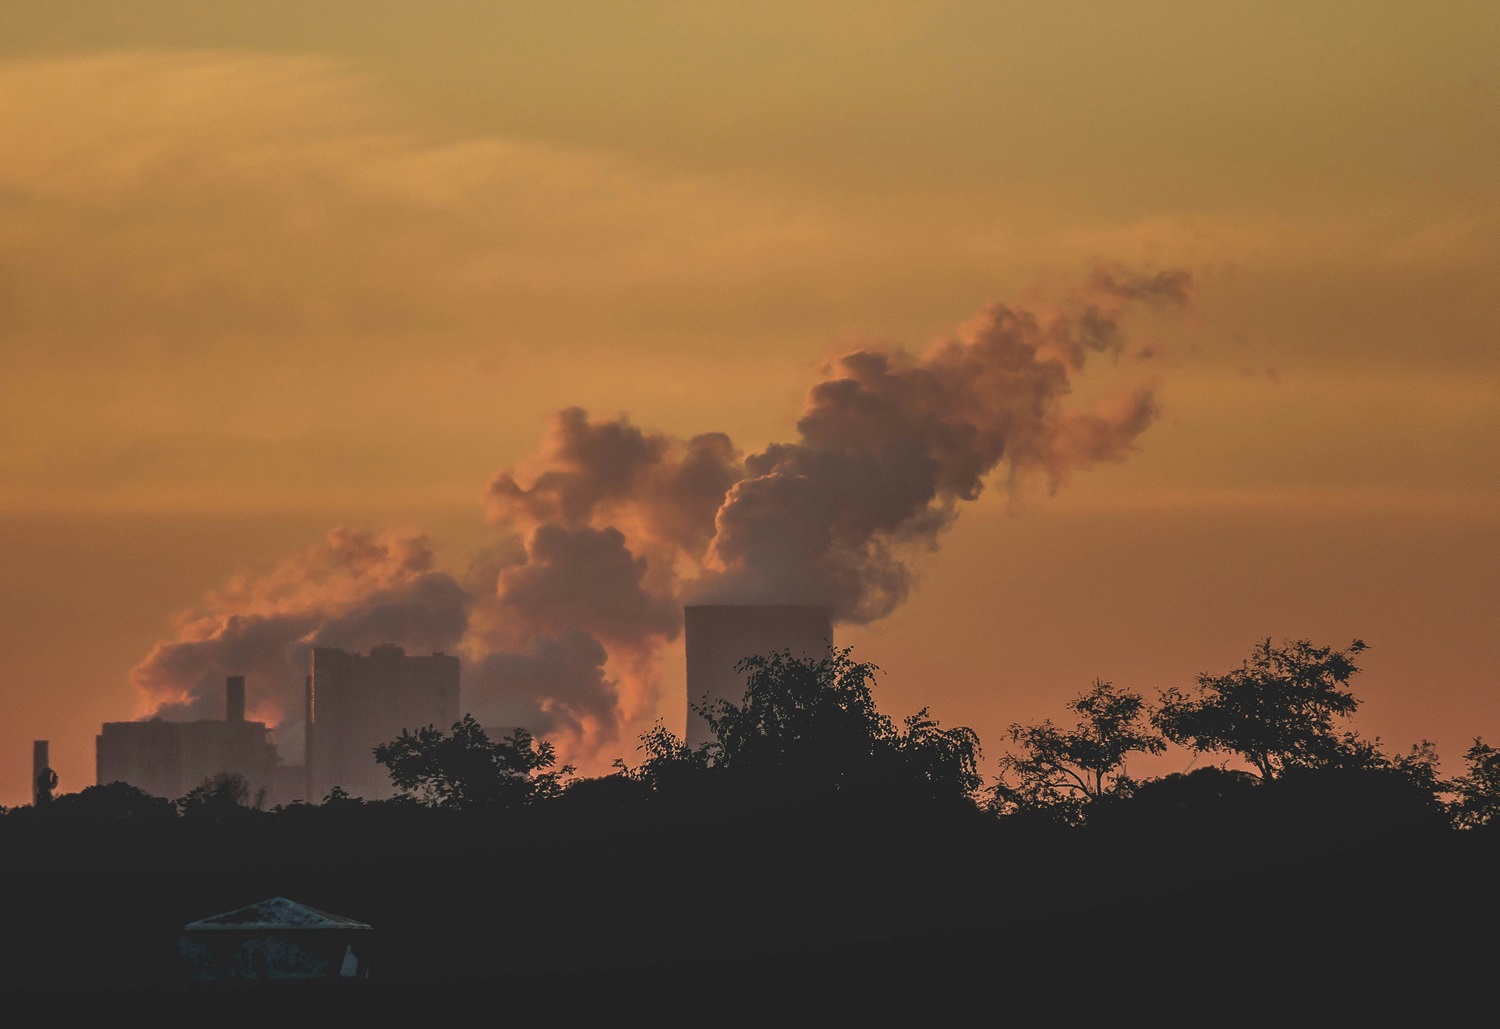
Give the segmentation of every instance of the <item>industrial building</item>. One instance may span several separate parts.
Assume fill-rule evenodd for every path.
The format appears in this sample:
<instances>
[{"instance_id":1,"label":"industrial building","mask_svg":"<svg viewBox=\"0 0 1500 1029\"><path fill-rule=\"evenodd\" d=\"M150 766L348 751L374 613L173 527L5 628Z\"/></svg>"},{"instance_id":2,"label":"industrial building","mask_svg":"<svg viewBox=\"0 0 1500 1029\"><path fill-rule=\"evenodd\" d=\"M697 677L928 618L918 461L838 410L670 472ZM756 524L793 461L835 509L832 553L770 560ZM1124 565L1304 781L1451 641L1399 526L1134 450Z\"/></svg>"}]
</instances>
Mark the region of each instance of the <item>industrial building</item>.
<instances>
[{"instance_id":1,"label":"industrial building","mask_svg":"<svg viewBox=\"0 0 1500 1029\"><path fill-rule=\"evenodd\" d=\"M745 693L745 673L735 667L747 657L787 651L794 657L820 659L831 655L833 636L831 609L823 605L784 604L780 605L691 605L684 607L684 623L688 706L685 743L694 748L712 738L707 722L692 709L720 699L739 704Z\"/></svg>"},{"instance_id":2,"label":"industrial building","mask_svg":"<svg viewBox=\"0 0 1500 1029\"><path fill-rule=\"evenodd\" d=\"M432 726L445 731L460 719L460 663L458 657L437 653L428 656L408 654L399 646L383 644L362 655L336 648L316 647L312 649L311 672L306 681L306 798L314 803L323 800L336 785L354 796L382 800L395 794L387 769L374 761L374 747L395 740L403 731Z\"/></svg>"},{"instance_id":3,"label":"industrial building","mask_svg":"<svg viewBox=\"0 0 1500 1029\"><path fill-rule=\"evenodd\" d=\"M96 783L104 784L120 780L152 794L174 800L222 772L244 776L252 799L260 794L267 803L276 803L277 755L265 723L245 721L245 677L229 676L226 681L226 719L173 722L158 720L104 723L96 741Z\"/></svg>"}]
</instances>

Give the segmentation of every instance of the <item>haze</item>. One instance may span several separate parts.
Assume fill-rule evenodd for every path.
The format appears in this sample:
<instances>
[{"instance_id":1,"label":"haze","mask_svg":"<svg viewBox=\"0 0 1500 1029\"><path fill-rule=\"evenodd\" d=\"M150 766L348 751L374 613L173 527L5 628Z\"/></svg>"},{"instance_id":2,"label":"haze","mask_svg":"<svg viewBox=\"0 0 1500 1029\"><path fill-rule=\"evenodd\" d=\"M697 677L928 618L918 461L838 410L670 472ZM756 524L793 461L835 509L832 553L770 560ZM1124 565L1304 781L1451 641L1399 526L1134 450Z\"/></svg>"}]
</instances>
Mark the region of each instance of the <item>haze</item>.
<instances>
[{"instance_id":1,"label":"haze","mask_svg":"<svg viewBox=\"0 0 1500 1029\"><path fill-rule=\"evenodd\" d=\"M634 728L685 718L677 605L756 548L723 546L704 564L701 511L660 500L697 438L722 433L724 486L742 480L744 459L772 453L809 468L847 435L808 436L797 423L851 350L921 356L936 342L978 339L995 303L1045 319L1101 311L1119 343L1089 348L1045 412L1110 432L1047 432L1045 448L973 454L982 489L948 478L886 520L841 516L862 556L899 543L903 582L860 577L837 640L882 667L880 706L975 727L992 765L1007 724L1054 717L1097 676L1143 694L1237 666L1260 638L1364 639L1357 729L1397 750L1431 738L1451 771L1473 736L1500 739L1500 693L1489 646L1500 610L1500 346L1500 11L1474 3L1266 4L1235 10L1176 3L733 5L701 2L501 9L458 3L5 3L0 17L0 805L28 802L31 740L48 739L64 793L92 784L99 724L196 702L189 680L223 683L219 668L169 663L236 614L274 615L293 641L339 628L367 647L388 599L419 599L421 641L465 642L497 716L530 712L597 771L634 752ZM635 488L570 514L544 474L568 466L567 425L663 440ZM589 613L554 604L540 574L610 532L649 569L631 606L569 579ZM549 523L554 550L518 563L516 548ZM276 690L250 671L252 698L271 711ZM444 583L488 600L480 617Z\"/></svg>"}]
</instances>

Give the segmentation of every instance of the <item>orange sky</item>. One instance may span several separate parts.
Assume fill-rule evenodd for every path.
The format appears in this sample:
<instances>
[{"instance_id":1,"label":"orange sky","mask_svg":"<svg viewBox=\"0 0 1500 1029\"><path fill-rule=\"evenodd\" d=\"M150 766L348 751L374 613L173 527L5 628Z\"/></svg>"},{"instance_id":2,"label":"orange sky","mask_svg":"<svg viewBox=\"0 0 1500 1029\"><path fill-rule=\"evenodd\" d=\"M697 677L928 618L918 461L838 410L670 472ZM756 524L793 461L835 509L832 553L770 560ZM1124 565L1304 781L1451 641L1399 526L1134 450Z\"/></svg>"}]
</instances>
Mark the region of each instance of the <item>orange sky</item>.
<instances>
[{"instance_id":1,"label":"orange sky","mask_svg":"<svg viewBox=\"0 0 1500 1029\"><path fill-rule=\"evenodd\" d=\"M48 738L64 792L91 785L98 724L140 712L130 673L209 596L272 580L336 526L425 531L439 567L458 575L504 536L485 521L487 485L499 470L531 467L553 412L572 406L673 437L724 431L745 454L795 439L806 392L830 356L872 343L920 351L997 302L1044 311L1065 304L1096 267L1191 271L1196 292L1187 310L1131 309L1119 322L1137 361L1096 357L1069 400L1085 408L1133 387L1153 389L1159 414L1122 457L1007 490L1002 468L912 568L916 586L893 612L839 638L885 669L877 699L895 717L922 707L979 731L990 775L1007 724L1053 717L1097 676L1144 694L1236 666L1259 638L1365 639L1357 728L1399 750L1428 737L1453 772L1472 736L1500 739L1500 692L1489 646L1500 610L1500 173L1500 9L1469 3L1186 4L976 3L515 5L353 3L8 2L0 8L0 789L0 805L27 801L31 740ZM682 718L680 639L651 655L655 713Z\"/></svg>"}]
</instances>

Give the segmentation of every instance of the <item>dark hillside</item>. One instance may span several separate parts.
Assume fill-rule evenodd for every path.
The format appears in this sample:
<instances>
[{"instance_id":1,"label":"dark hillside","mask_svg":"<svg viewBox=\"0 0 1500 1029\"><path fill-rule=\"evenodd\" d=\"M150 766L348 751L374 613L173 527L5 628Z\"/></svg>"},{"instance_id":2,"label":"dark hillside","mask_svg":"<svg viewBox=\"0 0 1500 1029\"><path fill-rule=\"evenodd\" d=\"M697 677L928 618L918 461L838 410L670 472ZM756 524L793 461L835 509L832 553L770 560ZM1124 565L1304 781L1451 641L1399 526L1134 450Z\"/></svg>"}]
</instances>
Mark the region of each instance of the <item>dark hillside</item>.
<instances>
[{"instance_id":1,"label":"dark hillside","mask_svg":"<svg viewBox=\"0 0 1500 1029\"><path fill-rule=\"evenodd\" d=\"M1317 1001L1349 1006L1455 995L1486 956L1465 941L1500 914L1500 834L1364 813L1327 808L1331 798L1305 790L1197 810L1182 805L1119 812L1086 828L1064 828L929 806L727 804L708 810L655 798L596 798L483 817L407 804L325 805L198 824L65 824L49 811L15 810L3 819L3 988L12 1002L250 1012L260 1005L334 1006L378 1022L463 1001L497 1012L578 1018L635 1012L671 1022L719 1020L794 1004L873 1014L908 1009L945 1021L980 1004L997 1013L1118 1008L1273 1010ZM247 983L230 988L188 982L173 949L184 922L276 895L373 924L379 938L370 981L307 986Z\"/></svg>"}]
</instances>

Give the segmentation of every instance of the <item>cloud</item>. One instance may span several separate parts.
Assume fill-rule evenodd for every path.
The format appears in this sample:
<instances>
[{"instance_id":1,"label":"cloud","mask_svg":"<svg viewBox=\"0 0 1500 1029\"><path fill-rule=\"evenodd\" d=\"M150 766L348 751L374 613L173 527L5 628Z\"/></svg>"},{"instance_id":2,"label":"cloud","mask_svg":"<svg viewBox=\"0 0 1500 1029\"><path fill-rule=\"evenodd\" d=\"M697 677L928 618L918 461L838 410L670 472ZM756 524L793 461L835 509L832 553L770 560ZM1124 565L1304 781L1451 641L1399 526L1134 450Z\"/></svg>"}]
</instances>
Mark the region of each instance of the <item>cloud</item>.
<instances>
[{"instance_id":1,"label":"cloud","mask_svg":"<svg viewBox=\"0 0 1500 1029\"><path fill-rule=\"evenodd\" d=\"M722 431L681 438L640 428L624 416L596 420L576 406L557 412L536 454L496 473L486 496L498 543L457 577L438 569L424 535L337 529L322 543L260 574L238 577L181 618L176 637L158 644L132 677L153 712L171 717L199 716L213 709L224 674L246 674L257 709L295 725L308 648L320 644L360 651L382 643L462 654L464 707L493 728L521 725L554 741L562 761L600 772L615 755L609 747L649 726L660 712L661 653L679 633L684 602L814 602L831 604L838 622L868 622L894 611L914 586L913 560L936 548L965 503L977 500L993 479L1012 492L1037 479L1056 490L1076 470L1128 456L1157 413L1154 392L1136 383L1084 404L1073 393L1101 361L1107 373L1127 367L1123 318L1132 305L1180 307L1191 299L1192 277L1174 270L1148 276L1103 268L1054 309L997 304L917 354L896 347L856 346L832 360L807 392L796 438L745 456Z\"/></svg>"},{"instance_id":2,"label":"cloud","mask_svg":"<svg viewBox=\"0 0 1500 1029\"><path fill-rule=\"evenodd\" d=\"M431 568L433 555L427 537L409 531L378 535L344 526L331 531L323 541L287 558L264 573L240 576L205 598L200 607L179 613L174 637L158 642L130 674L143 706L142 715L177 719L222 717L224 680L229 674L246 676L248 717L276 725L301 722L304 680L314 644L360 649L391 641L419 651L454 650L466 634L471 596L453 577Z\"/></svg>"},{"instance_id":3,"label":"cloud","mask_svg":"<svg viewBox=\"0 0 1500 1029\"><path fill-rule=\"evenodd\" d=\"M374 346L395 335L507 329L539 300L554 320L563 308L615 306L656 287L712 282L718 291L791 275L787 261L813 238L831 238L818 215L717 181L670 172L642 159L528 138L446 132L382 91L374 79L345 64L317 57L205 51L116 53L0 63L0 180L7 215L0 227L0 336L42 334L97 358L148 357L255 341L266 350L299 346Z\"/></svg>"},{"instance_id":4,"label":"cloud","mask_svg":"<svg viewBox=\"0 0 1500 1029\"><path fill-rule=\"evenodd\" d=\"M740 455L726 434L712 431L681 442L661 433L647 433L623 418L593 421L582 408L572 407L557 413L545 437L541 453L531 464L538 468L523 487L514 468L500 472L489 485L489 516L498 523L534 526L552 522L569 527L626 524L639 542L701 556L714 534L714 517L730 487L744 474Z\"/></svg>"},{"instance_id":5,"label":"cloud","mask_svg":"<svg viewBox=\"0 0 1500 1029\"><path fill-rule=\"evenodd\" d=\"M537 636L515 651L491 651L463 668L467 710L485 727L503 734L520 726L537 736L548 739L573 762L593 759L595 764L608 764L616 755L602 752L620 739L619 685L606 674L607 651L601 643L582 630L568 628L554 636Z\"/></svg>"},{"instance_id":6,"label":"cloud","mask_svg":"<svg viewBox=\"0 0 1500 1029\"><path fill-rule=\"evenodd\" d=\"M1009 485L1041 473L1055 490L1072 471L1126 455L1157 412L1152 390L1142 387L1084 410L1066 404L1091 355L1121 353L1121 315L1135 301L1180 306L1190 298L1191 276L1178 270L1145 277L1099 269L1071 310L1036 312L996 303L952 338L937 342L917 357L901 350L859 349L839 357L809 393L796 443L774 445L746 459L747 477L734 487L718 515L710 572L692 591L699 600L784 596L833 604L837 619L863 622L884 616L905 598L911 579L902 553L936 546L961 502L976 500L990 475L1002 467Z\"/></svg>"},{"instance_id":7,"label":"cloud","mask_svg":"<svg viewBox=\"0 0 1500 1029\"><path fill-rule=\"evenodd\" d=\"M500 574L497 587L500 616L508 631L525 638L579 628L608 643L625 646L654 637L670 640L680 628L680 614L666 597L654 596L642 587L647 563L630 552L623 534L615 529L569 528L555 523L539 525L528 543L528 561L505 568Z\"/></svg>"}]
</instances>

